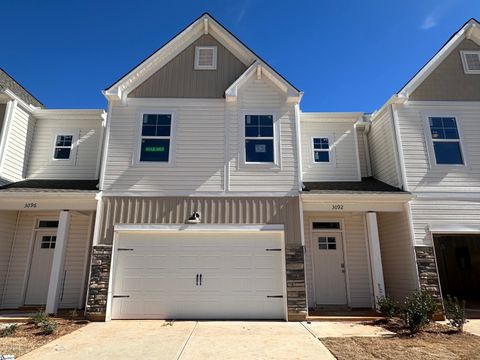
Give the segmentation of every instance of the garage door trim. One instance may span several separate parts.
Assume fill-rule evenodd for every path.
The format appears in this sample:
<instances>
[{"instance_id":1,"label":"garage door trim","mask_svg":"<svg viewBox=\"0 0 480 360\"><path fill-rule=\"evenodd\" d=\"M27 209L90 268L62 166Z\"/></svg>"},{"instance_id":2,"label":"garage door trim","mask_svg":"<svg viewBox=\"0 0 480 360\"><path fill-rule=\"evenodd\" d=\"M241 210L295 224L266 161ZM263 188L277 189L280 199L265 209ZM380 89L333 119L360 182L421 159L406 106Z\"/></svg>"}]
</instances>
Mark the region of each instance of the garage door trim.
<instances>
[{"instance_id":1,"label":"garage door trim","mask_svg":"<svg viewBox=\"0 0 480 360\"><path fill-rule=\"evenodd\" d=\"M246 225L226 225L206 224L158 225L138 225L118 224L114 226L114 234L112 248L112 262L110 272L106 312L106 320L111 321L113 292L118 254L117 239L119 233L142 233L157 232L173 234L202 232L219 233L254 233L263 232L276 233L280 234L282 259L283 259L281 266L282 270L283 304L284 314L284 320L288 320L287 292L286 275L285 248L285 240L284 225L280 224Z\"/></svg>"}]
</instances>

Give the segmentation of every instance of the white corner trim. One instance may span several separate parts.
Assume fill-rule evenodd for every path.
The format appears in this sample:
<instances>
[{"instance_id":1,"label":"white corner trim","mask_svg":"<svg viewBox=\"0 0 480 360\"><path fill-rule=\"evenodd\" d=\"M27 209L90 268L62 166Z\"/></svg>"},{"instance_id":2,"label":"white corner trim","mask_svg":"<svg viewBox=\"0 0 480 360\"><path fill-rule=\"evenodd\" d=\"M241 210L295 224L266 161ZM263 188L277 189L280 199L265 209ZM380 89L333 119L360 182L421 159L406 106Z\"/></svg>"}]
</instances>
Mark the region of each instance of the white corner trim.
<instances>
[{"instance_id":1,"label":"white corner trim","mask_svg":"<svg viewBox=\"0 0 480 360\"><path fill-rule=\"evenodd\" d=\"M355 149L357 168L358 180L361 181L362 177L361 171L360 158L358 140L358 136L357 127L358 121L354 124L353 128L354 136Z\"/></svg>"},{"instance_id":2,"label":"white corner trim","mask_svg":"<svg viewBox=\"0 0 480 360\"><path fill-rule=\"evenodd\" d=\"M284 232L284 225L280 224L254 225L242 225L234 224L236 225L204 224L194 224L172 225L141 225L117 224L113 226L115 232L132 232L136 231L157 232L172 232L176 233L184 231L187 232L213 232L220 233L243 232L251 233L254 232Z\"/></svg>"},{"instance_id":3,"label":"white corner trim","mask_svg":"<svg viewBox=\"0 0 480 360\"><path fill-rule=\"evenodd\" d=\"M392 134L394 139L395 157L397 167L399 185L406 191L409 191L408 181L406 171L405 159L404 157L403 146L400 129L398 114L395 103L390 103L390 114L392 118L393 132Z\"/></svg>"},{"instance_id":4,"label":"white corner trim","mask_svg":"<svg viewBox=\"0 0 480 360\"><path fill-rule=\"evenodd\" d=\"M9 138L9 131L11 127L11 124L17 104L17 100L11 100L7 103L6 112L5 110L3 125L1 130L0 147L0 172L2 172L3 168L4 161L5 151L7 147L7 143Z\"/></svg>"}]
</instances>

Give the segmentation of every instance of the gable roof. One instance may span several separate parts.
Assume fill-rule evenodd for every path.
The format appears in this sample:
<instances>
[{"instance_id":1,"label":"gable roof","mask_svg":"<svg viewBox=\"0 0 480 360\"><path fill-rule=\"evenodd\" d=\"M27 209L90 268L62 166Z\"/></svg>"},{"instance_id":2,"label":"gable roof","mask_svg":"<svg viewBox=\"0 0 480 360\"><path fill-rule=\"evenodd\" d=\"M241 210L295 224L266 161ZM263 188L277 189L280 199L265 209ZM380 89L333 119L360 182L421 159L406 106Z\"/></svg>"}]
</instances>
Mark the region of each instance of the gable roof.
<instances>
[{"instance_id":1,"label":"gable roof","mask_svg":"<svg viewBox=\"0 0 480 360\"><path fill-rule=\"evenodd\" d=\"M284 89L288 89L295 94L300 99L302 94L299 90L272 68L262 59L249 48L208 13L204 13L152 54L146 58L113 84L104 90L104 95L109 99L125 99L128 94L140 84L152 75L190 45L197 39L204 34L210 34L224 46L243 63L248 67L252 66L257 61L272 73L284 84Z\"/></svg>"},{"instance_id":2,"label":"gable roof","mask_svg":"<svg viewBox=\"0 0 480 360\"><path fill-rule=\"evenodd\" d=\"M476 19L471 18L455 33L450 37L447 41L427 63L397 92L398 98L408 99L408 98L418 87L438 66L464 39L471 39L480 45L480 24Z\"/></svg>"},{"instance_id":3,"label":"gable roof","mask_svg":"<svg viewBox=\"0 0 480 360\"><path fill-rule=\"evenodd\" d=\"M44 105L12 77L5 71L0 67L0 93L6 90L10 90L13 94L29 105L32 105L36 107L44 107Z\"/></svg>"}]
</instances>

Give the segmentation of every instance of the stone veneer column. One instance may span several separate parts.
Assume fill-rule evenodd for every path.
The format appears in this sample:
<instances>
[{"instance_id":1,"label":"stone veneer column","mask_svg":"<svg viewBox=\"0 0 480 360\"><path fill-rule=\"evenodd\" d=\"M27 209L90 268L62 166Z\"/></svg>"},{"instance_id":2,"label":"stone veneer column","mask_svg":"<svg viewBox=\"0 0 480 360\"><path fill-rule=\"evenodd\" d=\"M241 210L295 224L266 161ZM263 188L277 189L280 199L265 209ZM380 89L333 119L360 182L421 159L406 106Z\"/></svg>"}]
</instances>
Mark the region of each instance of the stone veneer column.
<instances>
[{"instance_id":1,"label":"stone veneer column","mask_svg":"<svg viewBox=\"0 0 480 360\"><path fill-rule=\"evenodd\" d=\"M88 287L87 301L85 314L88 319L92 321L105 321L108 293L109 280L111 267L112 247L111 245L95 245L92 249L91 262L90 277Z\"/></svg>"},{"instance_id":2,"label":"stone veneer column","mask_svg":"<svg viewBox=\"0 0 480 360\"><path fill-rule=\"evenodd\" d=\"M298 247L286 249L286 266L287 288L287 296L288 318L289 321L301 321L305 320L307 313L306 293L305 286L304 257L304 249L302 245Z\"/></svg>"},{"instance_id":3,"label":"stone veneer column","mask_svg":"<svg viewBox=\"0 0 480 360\"><path fill-rule=\"evenodd\" d=\"M439 306L439 310L443 311L443 304L438 275L435 256L433 246L416 246L415 251L420 287L430 292L436 301Z\"/></svg>"}]
</instances>

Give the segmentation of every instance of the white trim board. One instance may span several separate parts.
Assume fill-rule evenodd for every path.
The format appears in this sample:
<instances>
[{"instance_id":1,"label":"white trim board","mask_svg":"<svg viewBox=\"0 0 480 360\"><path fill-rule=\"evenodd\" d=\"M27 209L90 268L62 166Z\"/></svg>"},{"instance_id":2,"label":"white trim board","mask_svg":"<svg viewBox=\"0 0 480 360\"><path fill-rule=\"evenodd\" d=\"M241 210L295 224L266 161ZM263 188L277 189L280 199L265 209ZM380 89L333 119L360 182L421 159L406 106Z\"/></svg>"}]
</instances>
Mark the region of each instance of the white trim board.
<instances>
[{"instance_id":1,"label":"white trim board","mask_svg":"<svg viewBox=\"0 0 480 360\"><path fill-rule=\"evenodd\" d=\"M215 232L219 233L240 232L248 232L252 233L257 232L284 232L284 225L280 224L250 225L242 225L238 224L227 225L205 224L194 224L172 225L140 225L118 224L114 226L114 232L135 232L139 231L146 232L177 232L181 231L190 232Z\"/></svg>"}]
</instances>

